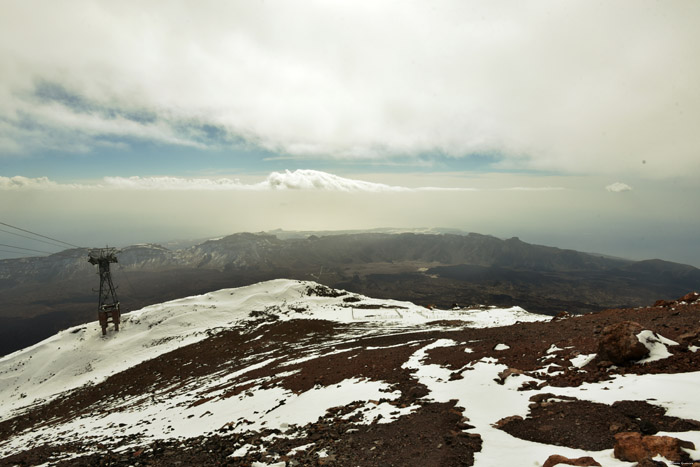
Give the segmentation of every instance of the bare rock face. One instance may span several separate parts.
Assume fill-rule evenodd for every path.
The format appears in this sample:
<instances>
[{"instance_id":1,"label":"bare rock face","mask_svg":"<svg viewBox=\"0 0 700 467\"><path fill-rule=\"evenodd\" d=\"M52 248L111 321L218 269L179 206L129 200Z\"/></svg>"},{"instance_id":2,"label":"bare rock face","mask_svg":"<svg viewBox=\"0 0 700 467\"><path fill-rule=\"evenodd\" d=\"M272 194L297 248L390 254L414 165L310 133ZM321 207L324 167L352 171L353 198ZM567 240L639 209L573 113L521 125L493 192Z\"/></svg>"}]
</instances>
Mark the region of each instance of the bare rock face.
<instances>
[{"instance_id":1,"label":"bare rock face","mask_svg":"<svg viewBox=\"0 0 700 467\"><path fill-rule=\"evenodd\" d=\"M591 457L582 457L574 459L569 458L559 455L550 455L543 465L543 467L551 467L562 464L566 465L579 466L589 467L598 466L602 465L596 461Z\"/></svg>"},{"instance_id":2,"label":"bare rock face","mask_svg":"<svg viewBox=\"0 0 700 467\"><path fill-rule=\"evenodd\" d=\"M689 457L687 453L681 449L684 448L695 449L693 443L666 436L643 436L642 434L634 432L623 432L615 435L614 456L621 460L629 462L639 462L660 455L673 462L688 461Z\"/></svg>"},{"instance_id":3,"label":"bare rock face","mask_svg":"<svg viewBox=\"0 0 700 467\"><path fill-rule=\"evenodd\" d=\"M631 321L624 321L607 326L602 330L602 334L598 344L597 357L602 361L609 361L617 365L620 365L632 361L638 360L645 357L649 354L649 350L638 340L637 335L645 329L638 323Z\"/></svg>"}]
</instances>

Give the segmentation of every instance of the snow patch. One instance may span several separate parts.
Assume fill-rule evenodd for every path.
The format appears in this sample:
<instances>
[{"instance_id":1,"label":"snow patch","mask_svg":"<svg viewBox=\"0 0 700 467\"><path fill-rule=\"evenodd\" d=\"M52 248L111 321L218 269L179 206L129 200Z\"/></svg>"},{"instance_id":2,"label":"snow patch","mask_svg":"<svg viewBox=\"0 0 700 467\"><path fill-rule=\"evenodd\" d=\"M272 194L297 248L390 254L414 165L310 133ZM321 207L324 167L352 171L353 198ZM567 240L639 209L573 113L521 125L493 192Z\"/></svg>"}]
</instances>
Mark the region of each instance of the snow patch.
<instances>
[{"instance_id":1,"label":"snow patch","mask_svg":"<svg viewBox=\"0 0 700 467\"><path fill-rule=\"evenodd\" d=\"M664 359L669 357L673 354L667 350L667 346L679 345L678 343L655 333L649 330L645 330L637 334L637 338L649 351L649 356L639 361L638 363L647 363Z\"/></svg>"},{"instance_id":2,"label":"snow patch","mask_svg":"<svg viewBox=\"0 0 700 467\"><path fill-rule=\"evenodd\" d=\"M569 360L573 366L577 368L581 368L585 366L589 363L595 358L597 354L593 353L594 354L581 354Z\"/></svg>"}]
</instances>

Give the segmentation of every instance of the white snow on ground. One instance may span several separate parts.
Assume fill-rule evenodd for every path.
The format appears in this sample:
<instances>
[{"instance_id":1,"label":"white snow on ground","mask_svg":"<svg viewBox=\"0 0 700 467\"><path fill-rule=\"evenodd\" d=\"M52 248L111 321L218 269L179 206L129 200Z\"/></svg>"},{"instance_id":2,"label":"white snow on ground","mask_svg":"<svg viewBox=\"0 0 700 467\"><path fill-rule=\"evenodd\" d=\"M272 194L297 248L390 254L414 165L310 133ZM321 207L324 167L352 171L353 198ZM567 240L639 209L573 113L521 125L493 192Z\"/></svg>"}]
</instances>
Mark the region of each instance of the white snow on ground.
<instances>
[{"instance_id":1,"label":"white snow on ground","mask_svg":"<svg viewBox=\"0 0 700 467\"><path fill-rule=\"evenodd\" d=\"M494 348L495 351L501 351L511 349L509 348L511 347L506 344L498 343Z\"/></svg>"},{"instance_id":2,"label":"white snow on ground","mask_svg":"<svg viewBox=\"0 0 700 467\"><path fill-rule=\"evenodd\" d=\"M672 355L667 349L667 345L678 345L678 343L655 333L649 330L645 330L637 334L637 339L650 351L649 356L639 361L638 363L646 363L664 359Z\"/></svg>"},{"instance_id":3,"label":"white snow on ground","mask_svg":"<svg viewBox=\"0 0 700 467\"><path fill-rule=\"evenodd\" d=\"M480 310L434 311L406 302L373 299L359 296L363 305L376 305L378 309L358 309L343 301L344 296L334 298L305 295L307 288L319 286L315 283L280 279L234 289L227 289L150 306L122 315L121 331L102 336L97 322L67 329L35 345L0 358L0 419L8 416L11 412L45 400L62 392L79 387L89 382L95 383L144 361L204 339L212 334L254 318L249 317L250 312L267 310L283 320L298 318L330 320L340 322L376 322L394 326L413 326L441 319L462 320L479 327L496 326L508 322L544 320L549 317L529 313L519 308L489 310L485 313ZM493 320L489 322L488 313L493 313Z\"/></svg>"},{"instance_id":4,"label":"white snow on ground","mask_svg":"<svg viewBox=\"0 0 700 467\"><path fill-rule=\"evenodd\" d=\"M542 444L518 439L491 426L502 418L514 415L526 416L533 391L516 391L522 383L534 379L524 375L513 375L507 378L503 385L497 384L498 373L506 369L506 365L497 364L489 357L466 368L462 373L465 378L449 381L450 370L434 364L427 364L423 361L430 349L458 345L453 341L441 339L424 346L415 352L403 366L415 369L417 378L431 390L425 398L441 402L457 399L475 428L469 431L481 434L483 442L482 450L475 454L475 466L503 465L540 466L551 454L559 454L571 458L592 456L604 466L631 466L635 463L622 462L614 458L612 449L594 452ZM619 400L648 400L652 403L666 407L669 415L684 418L697 418L700 413L700 400L697 396L697 386L700 381L700 373L618 376L612 380L573 388L544 387L546 392L609 404ZM670 433L667 435L694 442L700 449L700 432ZM700 451L690 452L694 458L700 458Z\"/></svg>"},{"instance_id":5,"label":"white snow on ground","mask_svg":"<svg viewBox=\"0 0 700 467\"><path fill-rule=\"evenodd\" d=\"M594 354L581 354L569 360L574 367L581 368L589 363L595 358L597 354L593 353Z\"/></svg>"},{"instance_id":6,"label":"white snow on ground","mask_svg":"<svg viewBox=\"0 0 700 467\"><path fill-rule=\"evenodd\" d=\"M350 329L333 342L347 344L371 332L396 334L436 329L425 324L434 320L462 320L466 326L483 327L551 319L546 316L533 315L520 308L477 310L429 310L410 303L359 297L360 303L345 303L342 297L306 296L307 287L317 287L315 283L284 280L275 280L236 289L228 289L156 305L124 315L122 329L103 338L97 323L71 328L33 346L0 358L0 419L7 419L33 404L88 383L97 382L137 364L249 320L251 311L273 314L282 320L298 318L364 323L362 329ZM273 354L256 355L244 369L231 373L214 373L167 390L111 401L110 415L86 415L66 423L19 434L0 446L1 456L50 440L79 438L83 440L126 437L135 434L151 439L198 436L228 424L238 430L277 428L281 430L315 421L329 408L363 402L354 413L362 413L363 423L385 423L412 412L416 407L398 408L379 399L395 399L400 395L383 382L352 378L327 387L315 387L298 395L279 387L260 388L269 378L244 381L255 389L232 396L226 394L226 384L256 369L275 364L283 370L286 360ZM516 391L520 385L533 377L514 374L498 385L498 373L508 368L493 358L485 358L460 370L464 378L450 380L453 370L425 362L429 349L465 345L448 339L431 340L427 337L406 343L417 349L402 366L414 370L416 378L430 389L427 399L443 402L456 399L475 428L469 431L482 435L483 449L475 455L476 466L506 465L539 466L553 453L571 457L592 456L604 466L632 466L613 458L612 450L590 452L520 440L491 426L503 417L515 415L526 416L533 391ZM699 373L615 376L612 380L570 388L545 387L546 392L610 404L618 400L645 400L667 408L670 416L698 418L700 406L697 390ZM651 351L650 359L665 358L672 341L646 331L637 336ZM334 350L321 344L308 347L309 354L300 361L354 349ZM669 434L700 446L700 432ZM570 361L574 367L582 368L595 355L580 355ZM548 357L563 349L553 346L547 351ZM693 451L690 456L700 459L700 451ZM507 344L499 344L495 350L507 349ZM370 310L357 304L377 306Z\"/></svg>"}]
</instances>

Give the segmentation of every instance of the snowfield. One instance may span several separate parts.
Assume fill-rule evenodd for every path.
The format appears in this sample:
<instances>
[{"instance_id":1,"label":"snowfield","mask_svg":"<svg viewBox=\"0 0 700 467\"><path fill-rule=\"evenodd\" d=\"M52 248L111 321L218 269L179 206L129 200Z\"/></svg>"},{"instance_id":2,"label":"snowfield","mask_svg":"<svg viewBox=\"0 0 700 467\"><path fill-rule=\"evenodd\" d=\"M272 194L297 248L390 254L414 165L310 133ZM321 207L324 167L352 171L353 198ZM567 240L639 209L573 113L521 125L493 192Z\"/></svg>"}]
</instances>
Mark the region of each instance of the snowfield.
<instances>
[{"instance_id":1,"label":"snowfield","mask_svg":"<svg viewBox=\"0 0 700 467\"><path fill-rule=\"evenodd\" d=\"M421 402L450 403L463 408L471 426L463 431L481 436L482 448L474 454L475 466L509 465L539 466L553 453L573 458L591 455L604 466L630 466L635 464L614 459L613 450L590 451L521 440L494 426L501 419L515 415L527 418L531 397L539 391L609 404L621 400L651 401L669 410L666 415L684 418L700 418L700 400L697 396L700 373L616 375L607 380L573 387L547 387L533 391L518 390L525 383L538 384L545 381L532 372L502 378L500 374L509 368L498 360L518 343L498 341L491 343L492 356L484 356L456 371L430 358L431 351L453 349L467 359L477 344L433 336L457 328L483 329L551 320L550 316L534 315L520 308L431 310L406 302L379 300L329 289L312 282L275 280L235 289L227 289L155 305L123 315L121 330L102 337L97 322L64 330L49 339L0 359L0 423L11 422L53 402L61 403L81 391L89 391L121 373L234 329L251 345L271 344L258 352L245 354L232 366L213 365L210 372L199 368L198 376L174 377L108 400L92 410L73 409L72 416L55 417L50 422L23 429L14 421L12 435L0 439L0 456L4 457L41 446L74 442L92 446L114 439L116 451L125 452L156 440L184 439L206 436L219 429L242 432L274 430L262 444L242 444L229 454L233 458L245 456L280 437L301 437L299 428L318 421L331 408L349 407L341 420L356 420L358 425L389 424L418 411ZM409 372L417 383L425 386L428 392L411 403L402 404L403 391L389 381L362 376L344 377L331 385L304 381L303 374L317 362L347 362L348 366L364 352L393 352L405 351L406 358L393 370ZM276 338L269 337L282 322L297 323L301 320L331 322L336 330L330 338L313 332L281 349L274 346ZM678 342L644 330L637 338L651 350L648 363L668 357ZM541 371L546 371L559 353L573 351L553 344L542 351ZM569 371L583 372L596 355L582 353L567 361ZM692 442L700 449L700 431L667 434ZM83 456L84 452L59 454L54 460ZM362 345L362 339L381 338L380 345ZM293 448L298 452L313 449L313 443ZM693 459L700 459L700 450L686 450ZM286 465L278 459L256 465Z\"/></svg>"}]
</instances>

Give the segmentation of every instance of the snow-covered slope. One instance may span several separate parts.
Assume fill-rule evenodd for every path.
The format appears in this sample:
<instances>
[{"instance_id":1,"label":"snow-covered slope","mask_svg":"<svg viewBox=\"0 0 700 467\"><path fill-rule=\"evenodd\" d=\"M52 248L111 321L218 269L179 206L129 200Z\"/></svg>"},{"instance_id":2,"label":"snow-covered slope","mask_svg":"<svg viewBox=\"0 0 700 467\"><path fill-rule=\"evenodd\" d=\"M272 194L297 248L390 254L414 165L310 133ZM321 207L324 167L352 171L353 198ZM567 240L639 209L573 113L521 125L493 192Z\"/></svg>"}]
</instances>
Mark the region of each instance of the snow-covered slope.
<instances>
[{"instance_id":1,"label":"snow-covered slope","mask_svg":"<svg viewBox=\"0 0 700 467\"><path fill-rule=\"evenodd\" d=\"M549 317L529 313L520 308L478 310L431 310L406 302L373 299L344 293L337 297L320 295L336 295L333 291L315 283L279 279L235 289L226 289L198 296L189 297L143 308L123 315L121 331L102 338L97 322L67 329L31 347L0 358L0 417L6 417L13 411L90 382L95 383L144 361L173 350L202 340L220 331L254 321L261 315L273 315L281 320L300 319L320 319L338 322L373 322L384 327L414 326L433 321L449 319L467 321L471 327L503 326L519 322L543 320Z\"/></svg>"},{"instance_id":2,"label":"snow-covered slope","mask_svg":"<svg viewBox=\"0 0 700 467\"><path fill-rule=\"evenodd\" d=\"M695 389L700 381L700 367L692 371L697 346L679 343L679 330L669 338L646 331L637 337L653 350L653 358L636 364L637 369L656 368L671 360L680 374L619 374L612 368L594 366L589 335L599 325L593 316L544 323L552 318L531 314L521 309L430 310L410 303L364 297L309 282L276 280L236 289L228 289L156 305L124 315L121 330L102 337L97 323L71 328L33 346L0 359L0 462L33 464L67 462L94 463L108 455L111 463L130 465L135 457L151 456L163 465L173 461L211 465L224 461L252 465L315 465L319 461L336 465L418 465L413 450L419 449L421 465L458 465L472 458L477 466L506 465L540 466L551 453L571 457L592 456L604 466L632 466L614 457L612 448L583 449L529 441L501 429L505 417L528 417L533 408L533 396L541 396L542 407L566 401L574 408L589 402L651 401L674 418L700 418L700 406ZM700 445L700 431L687 431L688 421L675 436ZM663 311L630 312L652 324ZM667 318L696 323L697 309L684 317L676 315ZM685 449L689 456L700 459L700 451ZM587 376L588 384L566 383Z\"/></svg>"}]
</instances>

